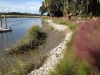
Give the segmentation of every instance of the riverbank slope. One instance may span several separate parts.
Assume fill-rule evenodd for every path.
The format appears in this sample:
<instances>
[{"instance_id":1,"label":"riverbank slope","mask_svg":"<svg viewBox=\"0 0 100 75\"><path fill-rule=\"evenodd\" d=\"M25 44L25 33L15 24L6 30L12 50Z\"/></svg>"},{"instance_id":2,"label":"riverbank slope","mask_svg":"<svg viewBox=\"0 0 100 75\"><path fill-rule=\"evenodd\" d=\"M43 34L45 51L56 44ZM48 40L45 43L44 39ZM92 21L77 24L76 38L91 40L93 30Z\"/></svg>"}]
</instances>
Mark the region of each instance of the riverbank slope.
<instances>
[{"instance_id":1,"label":"riverbank slope","mask_svg":"<svg viewBox=\"0 0 100 75\"><path fill-rule=\"evenodd\" d=\"M49 24L50 25L55 29L53 30L57 30L62 32L62 30L64 34L64 30L66 34L65 37L61 43L56 46L47 53L47 58L43 65L42 67L41 65L41 67L30 72L28 75L48 75L49 73L49 71L53 70L54 67L59 61L63 56L63 52L65 48L65 46L67 42L70 38L72 34L73 33L69 31L68 27L63 25L54 24L52 21L53 20L46 20ZM53 40L57 39L55 38L56 39L51 39ZM66 29L67 31L67 32L65 31ZM50 46L47 47L50 48ZM51 34L51 36L52 36L52 35ZM67 30L67 29L68 29L68 30Z\"/></svg>"}]
</instances>

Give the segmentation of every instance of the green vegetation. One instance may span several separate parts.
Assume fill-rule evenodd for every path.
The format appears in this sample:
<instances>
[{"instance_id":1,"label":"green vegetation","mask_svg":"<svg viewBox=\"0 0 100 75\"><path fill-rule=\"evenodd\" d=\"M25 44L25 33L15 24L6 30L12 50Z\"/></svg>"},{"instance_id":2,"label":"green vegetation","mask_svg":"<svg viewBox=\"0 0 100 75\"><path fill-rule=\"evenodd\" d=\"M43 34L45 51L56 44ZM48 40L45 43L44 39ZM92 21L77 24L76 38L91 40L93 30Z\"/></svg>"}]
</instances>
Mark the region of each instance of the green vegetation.
<instances>
[{"instance_id":1,"label":"green vegetation","mask_svg":"<svg viewBox=\"0 0 100 75\"><path fill-rule=\"evenodd\" d=\"M86 56L85 55L83 55L84 54L87 52L85 51L85 53L84 53L84 50L82 50L83 49L83 47L81 47L81 50L79 49L78 53L80 51L79 55L77 56L77 52L75 51L76 48L74 46L75 37L77 32L78 33L77 29L78 29L77 25L73 23L73 24L69 22L69 23L66 22L66 21L64 21L63 20L61 21L61 20L57 21L57 19L56 20L54 20L55 23L59 23L62 24L62 21L64 24L67 24L69 26L70 29L72 28L73 30L72 30L73 31L73 34L70 40L70 41L68 41L68 43L66 44L66 48L64 53L64 57L62 58L61 61L56 65L54 70L50 72L50 75L94 75L95 74L95 75L99 75L100 74L98 67L100 65L98 64L99 60L96 60L92 62L97 62L96 64L98 64L98 66L97 67L96 66L94 67L94 65L92 65L88 61L79 57L81 57L81 55L83 55L83 58L86 57L87 58L89 55ZM89 28L89 26L91 27L91 26L95 26L96 24L95 24L97 22L98 24L97 25L99 24L98 22L100 22L100 20L98 18L97 21L90 21L89 23L87 22L83 24L82 28L84 27L84 30L87 29L87 31L84 31L81 28L80 31L83 31L83 32L88 32L89 30L88 28ZM92 49L92 53L89 51L91 54L94 53L92 57L90 56L91 58L93 57L93 59L98 59L99 57L98 55L100 54L94 52L97 52L97 51L95 51L93 52L93 49ZM86 42L84 41L83 42L85 42L84 44L81 44L82 42L81 43L79 39L76 40L78 42L78 44L80 44L80 45L85 45ZM79 32L81 36L82 35L83 36L83 34L81 32ZM95 47L92 46L93 48L98 47L94 45ZM84 48L86 48L85 50L87 50L88 48L86 48L86 46ZM89 46L91 46L90 44L93 44L93 43L90 43ZM98 57L95 58L95 56L98 56ZM80 39L83 39L83 38L80 38ZM77 45L80 48L80 46ZM82 54L82 51L83 51L83 54ZM88 59L89 61L92 61ZM73 24L75 25L74 27ZM92 32L91 34L94 33ZM87 24L89 24L88 26ZM94 54L96 54L96 55L94 55ZM92 30L91 28L90 29ZM93 39L93 38L91 37ZM68 24L69 24L69 25ZM84 25L85 24L85 25ZM72 26L71 25L72 25ZM71 27L70 26L71 26ZM87 26L87 27L86 27ZM98 26L99 27L99 26ZM96 33L97 34L97 33ZM78 34L79 35L79 34ZM84 34L85 35L85 34ZM98 34L99 35L99 34ZM78 37L79 38L79 37ZM79 43L80 42L80 43ZM98 44L98 43L97 43ZM88 46L87 46L88 47ZM90 48L91 49L91 48ZM95 50L95 49L94 49ZM81 50L82 50L82 51ZM88 51L87 51L88 52ZM95 67L96 67L96 68Z\"/></svg>"},{"instance_id":2,"label":"green vegetation","mask_svg":"<svg viewBox=\"0 0 100 75\"><path fill-rule=\"evenodd\" d=\"M31 55L30 59L26 62L27 61L24 61L22 57L18 55L14 55L15 59L14 63L15 61L14 66L11 61L7 60L9 61L5 61L2 57L2 59L4 62L5 63L0 63L1 64L3 65L3 70L6 70L4 72L6 73L2 73L2 71L0 75L25 75L32 71L33 70L41 66L45 59L46 58L42 56L41 58L41 56L40 49L39 49L34 52L30 51L29 55L30 54Z\"/></svg>"},{"instance_id":3,"label":"green vegetation","mask_svg":"<svg viewBox=\"0 0 100 75\"><path fill-rule=\"evenodd\" d=\"M76 57L74 52L72 51L73 41L75 33L74 33L72 38L71 39L67 44L66 47L67 45L67 49L65 50L63 59L57 64L54 70L50 72L50 75L92 75L90 68L90 64L89 66L88 62L84 61L79 61Z\"/></svg>"},{"instance_id":4,"label":"green vegetation","mask_svg":"<svg viewBox=\"0 0 100 75\"><path fill-rule=\"evenodd\" d=\"M41 45L41 44L45 42L46 36L46 34L42 32L40 28L36 25L35 25L29 29L27 35L22 39L16 42L16 44L15 44L10 48L5 51L8 53L22 53L26 51L29 51L31 49L37 48L36 47Z\"/></svg>"},{"instance_id":5,"label":"green vegetation","mask_svg":"<svg viewBox=\"0 0 100 75\"><path fill-rule=\"evenodd\" d=\"M100 1L98 0L44 0L44 2L42 2L42 7L41 5L39 12L40 10L41 14L43 14L47 12L49 16L57 16L57 17L61 16L65 16L70 15L71 17L70 13L73 15L79 15L80 13L81 17L83 15L90 15L90 17L95 16L96 16L100 15Z\"/></svg>"},{"instance_id":6,"label":"green vegetation","mask_svg":"<svg viewBox=\"0 0 100 75\"><path fill-rule=\"evenodd\" d=\"M40 28L36 25L34 26L33 26L28 30L27 34L24 38L19 41L15 42L17 43L10 49L14 49L12 51L8 51L8 53L14 53L13 56L13 60L15 61L8 61L10 60L4 61L6 60L2 58L3 62L1 63L0 64L0 65L4 66L1 68L0 69L0 75L5 75L3 74L8 75L26 75L31 72L31 71L40 67L40 65L41 67L43 63L46 58L46 56L41 54L41 49L42 45L41 44L45 42L46 36L46 34L52 30L52 27L50 26L47 27L42 29ZM28 50L29 51L24 53L25 55L28 54L28 60L26 55L25 58L22 56L19 55L21 54L15 54L20 52L21 53L25 51L26 51ZM33 44L34 47L35 44L36 48L35 49L33 48L31 50L32 45ZM28 43L29 44L31 45L28 45L28 48L26 47ZM32 41L35 43L31 43ZM25 49L27 50L23 50L24 49ZM43 26L45 26L44 24ZM2 69L3 68L3 72ZM21 50L18 50L19 49ZM13 62L15 63L12 63Z\"/></svg>"},{"instance_id":7,"label":"green vegetation","mask_svg":"<svg viewBox=\"0 0 100 75\"><path fill-rule=\"evenodd\" d=\"M27 13L28 12L23 13L19 12L0 12L1 15L5 15L3 14L10 15L24 15L37 16L44 16L40 14Z\"/></svg>"},{"instance_id":8,"label":"green vegetation","mask_svg":"<svg viewBox=\"0 0 100 75\"><path fill-rule=\"evenodd\" d=\"M77 25L75 23L66 21L67 20L57 19L58 18L54 18L52 19L54 23L66 25L72 30L77 30Z\"/></svg>"}]
</instances>

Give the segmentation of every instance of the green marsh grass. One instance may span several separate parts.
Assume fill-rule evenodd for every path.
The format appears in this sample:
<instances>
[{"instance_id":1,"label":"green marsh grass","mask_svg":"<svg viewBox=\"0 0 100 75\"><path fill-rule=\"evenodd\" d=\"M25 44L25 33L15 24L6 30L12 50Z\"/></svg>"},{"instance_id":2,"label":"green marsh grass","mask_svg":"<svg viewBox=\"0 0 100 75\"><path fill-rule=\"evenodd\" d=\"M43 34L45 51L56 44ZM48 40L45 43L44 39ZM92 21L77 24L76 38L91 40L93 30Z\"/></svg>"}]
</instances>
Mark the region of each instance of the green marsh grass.
<instances>
[{"instance_id":1,"label":"green marsh grass","mask_svg":"<svg viewBox=\"0 0 100 75\"><path fill-rule=\"evenodd\" d=\"M13 56L15 59L14 58L15 62L13 66L12 61L5 61L5 59L2 59L4 63L0 63L1 64L3 65L3 69L6 70L3 72L7 72L6 73L5 75L25 75L32 71L32 70L36 69L40 67L44 61L46 57L42 55L40 49L41 51L41 44L45 42L46 37L48 37L45 35L53 29L51 26L44 28L41 30L41 28L40 28L36 25L32 27L28 30L28 31L24 38L16 42L16 44L14 44L12 48L8 49L7 53L14 53ZM21 52L26 51L26 48L28 52L27 52L30 56L30 60L29 58L26 62L21 55L20 57L20 54L15 54L18 53L23 53ZM33 44L34 43L36 47L35 49L34 49L30 47L29 46L33 46ZM3 74L1 70L0 74L1 72L1 75L4 75L4 73ZM32 41L33 39L33 43L32 44ZM43 32L47 31L46 32L46 33ZM27 45L28 44L28 47Z\"/></svg>"},{"instance_id":2,"label":"green marsh grass","mask_svg":"<svg viewBox=\"0 0 100 75\"><path fill-rule=\"evenodd\" d=\"M77 29L77 25L73 22L69 22L64 19L60 19L54 18L52 19L54 23L61 24L68 26L70 29L71 30L76 30Z\"/></svg>"},{"instance_id":3,"label":"green marsh grass","mask_svg":"<svg viewBox=\"0 0 100 75\"><path fill-rule=\"evenodd\" d=\"M4 63L1 64L4 65L3 68L4 69L6 73L2 73L2 70L1 73L0 71L1 75L26 75L33 70L38 68L43 65L41 64L44 62L45 58L46 57L41 55L40 47L37 51L37 48L36 51L32 52L32 51L31 49L29 53L30 55L30 60L29 58L26 62L23 58L23 57L16 54L14 55L15 59L15 63L14 64L16 65L12 65L11 61L7 60L9 61L5 61L2 57L2 59Z\"/></svg>"},{"instance_id":4,"label":"green marsh grass","mask_svg":"<svg viewBox=\"0 0 100 75\"><path fill-rule=\"evenodd\" d=\"M13 54L14 53L13 57L16 59L14 59L15 61L14 65L11 64L13 63L8 60L6 62L5 59L2 58L2 59L4 63L0 63L3 65L3 69L8 73L4 75L25 75L31 71L39 67L43 62L45 58L45 55L44 58L42 55L41 57L40 48L43 43L44 43L47 36L46 37L46 33L42 32L41 28L38 27L40 26L35 25L31 27L28 31L24 38L16 42L11 48L7 49L7 51L5 52ZM26 51L28 51L28 52L30 55L30 59L26 61L17 53L22 53ZM2 72L1 70L1 75L3 75ZM31 51L34 50L34 52Z\"/></svg>"},{"instance_id":5,"label":"green marsh grass","mask_svg":"<svg viewBox=\"0 0 100 75\"><path fill-rule=\"evenodd\" d=\"M43 63L46 57L44 56L46 55L42 55L40 49L41 51L41 44L44 43L47 36L46 35L51 29L52 31L52 27L50 26L46 28L46 31L44 27L41 31L41 28L40 28L36 25L34 26L28 30L28 31L24 38L16 42L16 44L14 44L12 48L8 49L8 52L6 53L14 53L13 57L16 59L14 59L15 61L14 65L12 65L12 60L10 63L10 60L8 64L7 62L9 61L5 61L3 58L4 63L2 63L3 67L3 68L5 71L6 72L7 72L5 75L26 75L27 74L33 70L39 68ZM28 52L27 52L30 56L30 60L29 58L26 62L23 58L23 57L20 56L20 54L15 54L18 53L22 53L23 51L27 51L23 49L27 49ZM31 48L34 44L36 47L35 49ZM1 70L1 75L3 75L5 74L3 74ZM43 32L47 31L46 32L46 33Z\"/></svg>"},{"instance_id":6,"label":"green marsh grass","mask_svg":"<svg viewBox=\"0 0 100 75\"><path fill-rule=\"evenodd\" d=\"M6 52L9 53L22 53L26 51L30 51L28 50L35 48L45 42L46 36L46 34L41 31L41 27L40 29L38 25L35 25L33 26L29 29L27 34L26 34L24 38L16 42L12 47L7 49Z\"/></svg>"}]
</instances>

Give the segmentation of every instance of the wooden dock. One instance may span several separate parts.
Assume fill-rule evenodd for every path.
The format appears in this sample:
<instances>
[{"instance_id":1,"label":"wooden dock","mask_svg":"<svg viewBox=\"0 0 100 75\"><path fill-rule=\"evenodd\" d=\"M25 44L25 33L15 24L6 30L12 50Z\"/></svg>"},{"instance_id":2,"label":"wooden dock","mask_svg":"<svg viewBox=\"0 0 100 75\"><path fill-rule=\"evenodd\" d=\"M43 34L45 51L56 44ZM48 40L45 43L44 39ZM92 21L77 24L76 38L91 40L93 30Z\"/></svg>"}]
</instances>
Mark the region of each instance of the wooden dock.
<instances>
[{"instance_id":1,"label":"wooden dock","mask_svg":"<svg viewBox=\"0 0 100 75\"><path fill-rule=\"evenodd\" d=\"M0 32L4 32L11 31L13 30L10 28L0 28Z\"/></svg>"},{"instance_id":2,"label":"wooden dock","mask_svg":"<svg viewBox=\"0 0 100 75\"><path fill-rule=\"evenodd\" d=\"M5 32L12 31L11 26L9 29L7 26L7 19L6 21L7 17L6 19L6 13L4 16L5 28L2 28L2 19L0 14L0 32Z\"/></svg>"}]
</instances>

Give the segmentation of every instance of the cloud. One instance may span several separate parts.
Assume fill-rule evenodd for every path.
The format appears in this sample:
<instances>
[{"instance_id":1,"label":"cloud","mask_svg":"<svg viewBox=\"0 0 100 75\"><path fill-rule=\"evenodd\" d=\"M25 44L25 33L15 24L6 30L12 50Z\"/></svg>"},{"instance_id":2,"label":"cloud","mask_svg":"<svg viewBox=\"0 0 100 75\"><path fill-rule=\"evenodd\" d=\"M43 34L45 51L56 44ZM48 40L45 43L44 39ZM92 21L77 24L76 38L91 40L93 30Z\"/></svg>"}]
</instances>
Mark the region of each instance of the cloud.
<instances>
[{"instance_id":1,"label":"cloud","mask_svg":"<svg viewBox=\"0 0 100 75\"><path fill-rule=\"evenodd\" d=\"M0 12L2 12L2 9L0 7Z\"/></svg>"},{"instance_id":2,"label":"cloud","mask_svg":"<svg viewBox=\"0 0 100 75\"><path fill-rule=\"evenodd\" d=\"M0 6L2 10L0 10L0 11L5 12L12 11L13 12L17 11L15 12L22 12L35 13L39 13L39 8L42 4L42 1L44 0L28 0L30 1L26 0L12 0L8 1L10 0L7 0L3 1L5 0L0 0Z\"/></svg>"},{"instance_id":3,"label":"cloud","mask_svg":"<svg viewBox=\"0 0 100 75\"><path fill-rule=\"evenodd\" d=\"M9 11L15 12L17 11L13 8Z\"/></svg>"},{"instance_id":4,"label":"cloud","mask_svg":"<svg viewBox=\"0 0 100 75\"><path fill-rule=\"evenodd\" d=\"M7 8L5 8L5 12L8 12L10 10Z\"/></svg>"}]
</instances>

